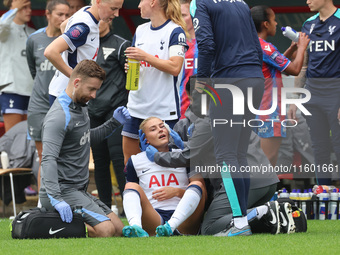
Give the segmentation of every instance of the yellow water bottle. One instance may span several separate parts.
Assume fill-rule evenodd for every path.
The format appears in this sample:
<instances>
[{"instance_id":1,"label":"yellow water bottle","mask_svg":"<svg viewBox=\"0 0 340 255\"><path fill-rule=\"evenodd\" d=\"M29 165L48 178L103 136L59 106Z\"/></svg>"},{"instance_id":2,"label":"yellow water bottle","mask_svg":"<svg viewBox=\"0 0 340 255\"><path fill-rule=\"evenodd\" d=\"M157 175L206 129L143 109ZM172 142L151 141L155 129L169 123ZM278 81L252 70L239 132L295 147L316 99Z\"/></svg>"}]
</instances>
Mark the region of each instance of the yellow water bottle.
<instances>
[{"instance_id":1,"label":"yellow water bottle","mask_svg":"<svg viewBox=\"0 0 340 255\"><path fill-rule=\"evenodd\" d=\"M129 68L127 74L126 85L126 89L129 90L138 90L139 79L140 67L140 63L138 60L132 59L129 58L128 61Z\"/></svg>"}]
</instances>

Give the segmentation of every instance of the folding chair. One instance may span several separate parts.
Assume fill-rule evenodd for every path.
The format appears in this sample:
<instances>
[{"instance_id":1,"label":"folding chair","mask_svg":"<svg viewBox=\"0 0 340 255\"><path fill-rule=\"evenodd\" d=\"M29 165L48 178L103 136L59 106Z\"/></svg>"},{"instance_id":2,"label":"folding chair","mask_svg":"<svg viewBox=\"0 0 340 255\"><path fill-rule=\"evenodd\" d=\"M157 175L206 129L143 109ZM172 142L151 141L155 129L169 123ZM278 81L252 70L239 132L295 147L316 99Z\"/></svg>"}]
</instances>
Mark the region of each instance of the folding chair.
<instances>
[{"instance_id":1,"label":"folding chair","mask_svg":"<svg viewBox=\"0 0 340 255\"><path fill-rule=\"evenodd\" d=\"M3 216L5 216L5 196L4 177L8 175L9 175L10 179L11 191L12 196L13 208L14 218L17 214L16 211L15 192L14 188L13 175L28 175L33 174L32 169L30 168L10 168L6 169L0 169L0 175L2 178L2 192L3 212Z\"/></svg>"}]
</instances>

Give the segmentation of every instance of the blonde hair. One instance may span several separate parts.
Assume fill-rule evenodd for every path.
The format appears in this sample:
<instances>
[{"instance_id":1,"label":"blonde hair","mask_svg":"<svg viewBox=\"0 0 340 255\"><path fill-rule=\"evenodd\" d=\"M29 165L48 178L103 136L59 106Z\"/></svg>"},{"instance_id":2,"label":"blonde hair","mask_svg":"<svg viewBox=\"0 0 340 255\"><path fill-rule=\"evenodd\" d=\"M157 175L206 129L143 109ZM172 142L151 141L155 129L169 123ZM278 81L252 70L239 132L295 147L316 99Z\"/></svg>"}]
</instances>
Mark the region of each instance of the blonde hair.
<instances>
[{"instance_id":1,"label":"blonde hair","mask_svg":"<svg viewBox=\"0 0 340 255\"><path fill-rule=\"evenodd\" d=\"M139 129L141 129L144 134L145 132L145 126L147 123L148 122L153 119L157 119L161 120L157 117L151 116L153 117L148 117L148 118L142 121L139 127Z\"/></svg>"},{"instance_id":2,"label":"blonde hair","mask_svg":"<svg viewBox=\"0 0 340 255\"><path fill-rule=\"evenodd\" d=\"M167 19L171 19L173 22L182 27L185 32L185 33L188 38L188 32L186 26L186 24L182 17L181 8L181 6L179 0L159 0L160 5L163 10L165 11L165 15Z\"/></svg>"},{"instance_id":3,"label":"blonde hair","mask_svg":"<svg viewBox=\"0 0 340 255\"><path fill-rule=\"evenodd\" d=\"M3 0L3 5L8 8L10 8L12 4L13 0Z\"/></svg>"}]
</instances>

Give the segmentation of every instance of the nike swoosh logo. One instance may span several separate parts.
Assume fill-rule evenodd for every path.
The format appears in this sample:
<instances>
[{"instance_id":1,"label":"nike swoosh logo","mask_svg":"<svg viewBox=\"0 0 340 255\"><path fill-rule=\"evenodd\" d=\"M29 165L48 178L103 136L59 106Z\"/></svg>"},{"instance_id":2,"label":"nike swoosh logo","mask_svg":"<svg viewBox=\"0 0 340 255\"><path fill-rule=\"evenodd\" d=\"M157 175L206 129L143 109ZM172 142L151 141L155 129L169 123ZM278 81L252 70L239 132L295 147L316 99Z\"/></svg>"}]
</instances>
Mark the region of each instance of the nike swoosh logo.
<instances>
[{"instance_id":1,"label":"nike swoosh logo","mask_svg":"<svg viewBox=\"0 0 340 255\"><path fill-rule=\"evenodd\" d=\"M143 170L142 169L142 173L144 173L150 170L150 167L149 169Z\"/></svg>"},{"instance_id":2,"label":"nike swoosh logo","mask_svg":"<svg viewBox=\"0 0 340 255\"><path fill-rule=\"evenodd\" d=\"M240 232L238 232L234 233L230 232L229 231L228 236L234 236L239 235L243 233L251 231L248 229Z\"/></svg>"},{"instance_id":3,"label":"nike swoosh logo","mask_svg":"<svg viewBox=\"0 0 340 255\"><path fill-rule=\"evenodd\" d=\"M137 44L137 46L140 46L144 44L145 43L141 43Z\"/></svg>"},{"instance_id":4,"label":"nike swoosh logo","mask_svg":"<svg viewBox=\"0 0 340 255\"><path fill-rule=\"evenodd\" d=\"M274 213L274 212L271 208L270 211L273 219L269 222L272 224L276 224L277 221L276 216Z\"/></svg>"},{"instance_id":5,"label":"nike swoosh logo","mask_svg":"<svg viewBox=\"0 0 340 255\"><path fill-rule=\"evenodd\" d=\"M64 229L65 229L65 227L60 229L58 229L53 231L51 227L49 230L49 234L52 235L57 233L63 230Z\"/></svg>"},{"instance_id":6,"label":"nike swoosh logo","mask_svg":"<svg viewBox=\"0 0 340 255\"><path fill-rule=\"evenodd\" d=\"M94 37L95 38L91 38L91 42L92 41L96 38Z\"/></svg>"},{"instance_id":7,"label":"nike swoosh logo","mask_svg":"<svg viewBox=\"0 0 340 255\"><path fill-rule=\"evenodd\" d=\"M288 225L288 223L282 212L280 212L280 213L282 220L282 226L284 227Z\"/></svg>"}]
</instances>

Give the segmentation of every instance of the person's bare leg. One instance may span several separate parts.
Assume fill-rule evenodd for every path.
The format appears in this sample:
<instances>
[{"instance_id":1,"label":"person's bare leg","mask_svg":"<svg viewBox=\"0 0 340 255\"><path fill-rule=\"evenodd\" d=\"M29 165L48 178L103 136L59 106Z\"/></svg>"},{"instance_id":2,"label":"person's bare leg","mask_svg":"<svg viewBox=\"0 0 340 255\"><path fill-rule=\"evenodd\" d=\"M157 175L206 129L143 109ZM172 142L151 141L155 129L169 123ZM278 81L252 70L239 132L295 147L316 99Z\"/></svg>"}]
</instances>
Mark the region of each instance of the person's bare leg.
<instances>
[{"instance_id":1,"label":"person's bare leg","mask_svg":"<svg viewBox=\"0 0 340 255\"><path fill-rule=\"evenodd\" d=\"M161 224L161 218L157 211L153 208L150 202L146 196L144 190L136 183L130 182L125 185L125 190L130 189L137 190L140 196L140 200L142 211L142 218L141 216L142 227L150 236L154 236L156 227ZM124 208L126 213L127 213L128 208Z\"/></svg>"},{"instance_id":2,"label":"person's bare leg","mask_svg":"<svg viewBox=\"0 0 340 255\"><path fill-rule=\"evenodd\" d=\"M7 113L3 114L4 125L5 127L5 132L6 132L12 128L12 127L18 123L27 119L27 115L26 114L22 115L23 114L16 114L12 113L6 114Z\"/></svg>"},{"instance_id":3,"label":"person's bare leg","mask_svg":"<svg viewBox=\"0 0 340 255\"><path fill-rule=\"evenodd\" d=\"M275 166L278 158L278 154L282 139L281 137L272 137L268 138L261 138L261 147L263 151L267 157L270 162L272 166Z\"/></svg>"},{"instance_id":4,"label":"person's bare leg","mask_svg":"<svg viewBox=\"0 0 340 255\"><path fill-rule=\"evenodd\" d=\"M91 237L111 237L115 235L116 231L116 230L111 220L109 220L100 223L94 226L93 227L87 224L86 225L88 232L88 236Z\"/></svg>"},{"instance_id":5,"label":"person's bare leg","mask_svg":"<svg viewBox=\"0 0 340 255\"><path fill-rule=\"evenodd\" d=\"M124 226L123 222L120 219L115 213L112 212L106 216L109 217L116 230L114 236L118 237L121 236L122 236L122 230Z\"/></svg>"}]
</instances>

